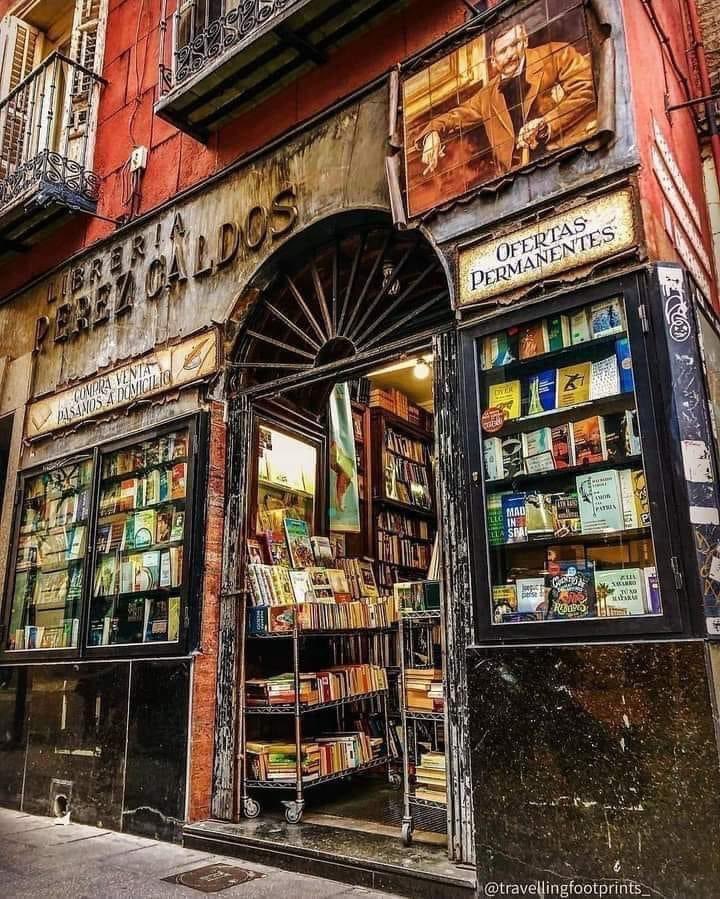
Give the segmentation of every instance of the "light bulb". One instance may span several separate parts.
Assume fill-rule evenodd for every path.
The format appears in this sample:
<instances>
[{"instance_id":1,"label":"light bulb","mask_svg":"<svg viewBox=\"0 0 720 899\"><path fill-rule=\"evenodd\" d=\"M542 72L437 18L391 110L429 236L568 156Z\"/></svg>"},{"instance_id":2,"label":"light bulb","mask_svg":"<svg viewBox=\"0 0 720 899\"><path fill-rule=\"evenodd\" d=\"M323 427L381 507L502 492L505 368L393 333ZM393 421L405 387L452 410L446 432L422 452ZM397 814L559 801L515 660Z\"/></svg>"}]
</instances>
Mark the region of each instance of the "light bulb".
<instances>
[{"instance_id":1,"label":"light bulb","mask_svg":"<svg viewBox=\"0 0 720 899\"><path fill-rule=\"evenodd\" d=\"M430 366L422 359L418 359L413 369L413 374L416 379L421 380L427 379L430 375Z\"/></svg>"}]
</instances>

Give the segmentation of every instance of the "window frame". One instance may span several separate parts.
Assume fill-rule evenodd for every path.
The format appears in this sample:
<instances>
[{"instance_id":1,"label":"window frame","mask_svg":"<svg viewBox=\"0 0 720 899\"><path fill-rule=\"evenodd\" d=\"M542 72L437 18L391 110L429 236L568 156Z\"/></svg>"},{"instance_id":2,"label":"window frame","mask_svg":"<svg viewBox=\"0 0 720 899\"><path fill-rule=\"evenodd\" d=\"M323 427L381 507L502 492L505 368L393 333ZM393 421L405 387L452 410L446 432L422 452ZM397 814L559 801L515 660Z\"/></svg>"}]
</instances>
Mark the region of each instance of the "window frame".
<instances>
[{"instance_id":1,"label":"window frame","mask_svg":"<svg viewBox=\"0 0 720 899\"><path fill-rule=\"evenodd\" d=\"M206 504L201 501L197 485L206 478L207 413L193 412L148 428L139 428L125 437L100 443L90 449L80 450L18 472L13 515L13 528L6 565L5 588L2 595L0 661L17 663L118 658L184 656L198 641L201 609L199 585L201 581L204 552L203 523ZM177 641L97 646L88 645L91 606L97 553L96 541L103 457L112 452L183 429L188 430L188 451L185 510L185 534L183 546L183 584L180 593L181 603L179 636ZM34 477L72 462L92 458L90 507L88 517L88 544L84 562L78 646L65 649L9 650L7 646L15 580L15 566L20 535L20 524L26 483Z\"/></svg>"},{"instance_id":2,"label":"window frame","mask_svg":"<svg viewBox=\"0 0 720 899\"><path fill-rule=\"evenodd\" d=\"M484 644L535 642L564 642L643 637L652 638L679 633L688 629L688 617L685 611L685 595L678 586L671 562L672 556L681 556L680 543L674 523L679 519L673 513L674 502L670 471L664 471L660 459L669 459L668 433L662 434L662 410L649 367L652 350L652 335L644 332L640 309L648 300L648 294L636 273L594 286L564 293L544 301L513 307L507 312L464 327L460 333L463 383L463 417L466 439L468 475L471 486L468 517L471 579L476 620L476 639ZM651 514L651 533L663 607L662 615L652 615L522 623L492 624L490 549L487 537L485 473L482 450L480 388L482 373L477 363L477 344L485 336L510 327L585 306L615 296L620 296L624 299L633 365L637 413Z\"/></svg>"}]
</instances>

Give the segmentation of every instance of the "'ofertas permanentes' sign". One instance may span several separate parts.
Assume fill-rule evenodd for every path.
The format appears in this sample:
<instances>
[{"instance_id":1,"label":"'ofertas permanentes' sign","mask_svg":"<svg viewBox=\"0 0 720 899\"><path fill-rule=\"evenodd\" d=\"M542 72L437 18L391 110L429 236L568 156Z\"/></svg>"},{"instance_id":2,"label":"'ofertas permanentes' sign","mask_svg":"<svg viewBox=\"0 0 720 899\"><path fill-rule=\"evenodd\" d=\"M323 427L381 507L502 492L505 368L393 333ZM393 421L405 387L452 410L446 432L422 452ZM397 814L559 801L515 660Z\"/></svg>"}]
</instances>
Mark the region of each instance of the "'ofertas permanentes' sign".
<instances>
[{"instance_id":1,"label":"'ofertas permanentes' sign","mask_svg":"<svg viewBox=\"0 0 720 899\"><path fill-rule=\"evenodd\" d=\"M510 235L462 248L459 257L459 304L463 306L487 301L502 293L514 291L530 284L556 276L564 272L590 265L633 247L637 242L632 193L629 188L593 200L566 212L540 221Z\"/></svg>"},{"instance_id":2,"label":"'ofertas permanentes' sign","mask_svg":"<svg viewBox=\"0 0 720 899\"><path fill-rule=\"evenodd\" d=\"M29 406L27 421L27 438L34 439L58 429L72 426L86 419L106 414L124 406L185 385L212 374L218 367L218 337L216 331L208 331L173 346L150 353L132 362L33 403Z\"/></svg>"}]
</instances>

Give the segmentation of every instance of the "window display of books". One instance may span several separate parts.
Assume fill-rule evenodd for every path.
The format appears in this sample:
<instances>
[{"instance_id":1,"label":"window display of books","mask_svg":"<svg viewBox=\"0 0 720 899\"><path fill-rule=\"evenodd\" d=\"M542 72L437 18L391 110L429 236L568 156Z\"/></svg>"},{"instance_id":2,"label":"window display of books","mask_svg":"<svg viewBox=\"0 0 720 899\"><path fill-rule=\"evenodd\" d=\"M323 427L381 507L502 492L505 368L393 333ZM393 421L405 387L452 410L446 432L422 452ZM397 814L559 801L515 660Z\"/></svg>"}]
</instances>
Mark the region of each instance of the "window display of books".
<instances>
[{"instance_id":1,"label":"window display of books","mask_svg":"<svg viewBox=\"0 0 720 899\"><path fill-rule=\"evenodd\" d=\"M88 641L90 647L156 642L174 642L179 639L181 594L184 582L184 545L186 529L186 501L189 436L188 431L180 431L112 452L103 457L97 526L95 534L95 564L92 587Z\"/></svg>"},{"instance_id":2,"label":"window display of books","mask_svg":"<svg viewBox=\"0 0 720 899\"><path fill-rule=\"evenodd\" d=\"M651 518L636 408L632 363L623 301L614 298L561 315L546 317L483 339L479 350L483 381L483 466L486 488L486 514L492 585L492 624L662 614L650 528Z\"/></svg>"},{"instance_id":3,"label":"window display of books","mask_svg":"<svg viewBox=\"0 0 720 899\"><path fill-rule=\"evenodd\" d=\"M283 522L286 517L303 521L312 529L315 510L315 477L317 458L317 451L314 446L273 428L260 426L258 432L257 517L256 526L257 533L268 533L280 547L284 542Z\"/></svg>"},{"instance_id":4,"label":"window display of books","mask_svg":"<svg viewBox=\"0 0 720 899\"><path fill-rule=\"evenodd\" d=\"M15 558L8 643L8 650L68 649L77 647L85 560L88 548L88 523L93 465L91 460L71 460L51 470L27 479L23 491L18 544Z\"/></svg>"}]
</instances>

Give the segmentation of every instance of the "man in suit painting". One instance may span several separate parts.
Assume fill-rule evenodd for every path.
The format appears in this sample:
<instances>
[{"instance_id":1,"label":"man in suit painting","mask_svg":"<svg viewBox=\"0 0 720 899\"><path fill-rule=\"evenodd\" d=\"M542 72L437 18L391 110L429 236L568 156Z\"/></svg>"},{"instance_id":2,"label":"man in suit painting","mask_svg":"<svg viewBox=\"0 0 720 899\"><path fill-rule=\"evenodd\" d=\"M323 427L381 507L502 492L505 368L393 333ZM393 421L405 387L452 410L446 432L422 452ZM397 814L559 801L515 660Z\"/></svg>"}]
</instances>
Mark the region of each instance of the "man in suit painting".
<instances>
[{"instance_id":1,"label":"man in suit painting","mask_svg":"<svg viewBox=\"0 0 720 899\"><path fill-rule=\"evenodd\" d=\"M482 125L490 145L496 178L539 157L576 143L596 131L596 103L590 59L569 44L555 41L533 48L529 47L525 25L511 22L497 28L491 40L491 78L467 102L431 120L417 138L426 175L435 171L444 152L443 139L451 133Z\"/></svg>"}]
</instances>

